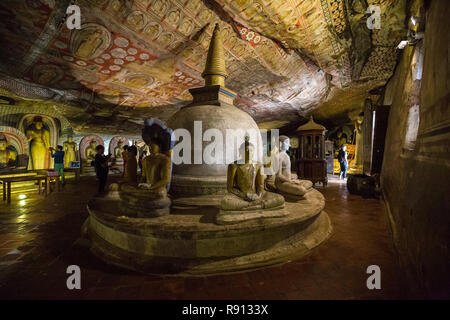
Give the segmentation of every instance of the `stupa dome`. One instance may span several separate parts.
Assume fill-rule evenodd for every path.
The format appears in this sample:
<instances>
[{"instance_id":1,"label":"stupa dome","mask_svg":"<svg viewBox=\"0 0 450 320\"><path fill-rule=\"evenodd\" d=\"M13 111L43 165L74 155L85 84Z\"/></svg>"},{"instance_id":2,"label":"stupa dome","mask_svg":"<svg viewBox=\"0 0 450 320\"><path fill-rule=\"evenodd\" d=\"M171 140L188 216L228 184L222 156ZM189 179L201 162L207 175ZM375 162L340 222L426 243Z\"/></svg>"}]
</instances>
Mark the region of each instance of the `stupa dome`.
<instances>
[{"instance_id":1,"label":"stupa dome","mask_svg":"<svg viewBox=\"0 0 450 320\"><path fill-rule=\"evenodd\" d=\"M257 124L249 114L232 105L234 98L236 94L224 86L224 81L227 77L219 26L217 24L214 30L203 76L205 77L205 87L191 89L190 91L194 98L192 103L176 112L168 121L168 126L175 131L179 129L185 129L191 134L191 156L192 164L173 164L173 170L171 192L177 195L197 195L212 194L226 190L227 170L228 163L237 160L237 154L232 161L226 161L230 156L231 149L226 150L231 146L226 145L227 130L236 130L235 133L242 132L237 143L244 141L245 133L252 132L258 134L250 134L250 142L255 145L255 157L261 160L262 150L262 141ZM219 164L209 164L202 160L201 164L194 164L194 152L199 149L200 144L194 141L201 141L202 150L212 142L203 140L203 134L209 129L217 129L223 138L223 162ZM201 122L200 131L194 129L196 121Z\"/></svg>"}]
</instances>

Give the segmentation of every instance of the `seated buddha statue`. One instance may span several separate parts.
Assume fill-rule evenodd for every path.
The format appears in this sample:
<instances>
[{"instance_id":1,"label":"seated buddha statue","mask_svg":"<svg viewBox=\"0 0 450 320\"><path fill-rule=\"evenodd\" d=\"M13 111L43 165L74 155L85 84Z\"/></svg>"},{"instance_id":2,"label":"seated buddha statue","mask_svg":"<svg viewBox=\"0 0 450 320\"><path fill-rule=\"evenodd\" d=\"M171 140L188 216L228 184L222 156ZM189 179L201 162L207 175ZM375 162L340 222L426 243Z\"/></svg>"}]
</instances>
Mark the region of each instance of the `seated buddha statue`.
<instances>
[{"instance_id":1,"label":"seated buddha statue","mask_svg":"<svg viewBox=\"0 0 450 320\"><path fill-rule=\"evenodd\" d=\"M11 168L15 167L17 159L17 154L12 148L8 148L8 142L6 137L4 134L0 133L0 170L10 169Z\"/></svg>"},{"instance_id":2,"label":"seated buddha statue","mask_svg":"<svg viewBox=\"0 0 450 320\"><path fill-rule=\"evenodd\" d=\"M220 205L220 212L217 218L217 223L221 224L230 223L235 223L256 218L263 217L264 211L274 211L284 208L284 199L281 195L266 191L264 188L264 169L262 164L252 162L253 157L254 147L247 139L240 148L241 159L244 160L242 164L235 162L228 166L227 179L227 193L223 198ZM242 215L242 219L239 218L230 220L227 219L226 215ZM248 213L256 213L256 215L245 215ZM280 216L272 213L271 217Z\"/></svg>"},{"instance_id":3,"label":"seated buddha statue","mask_svg":"<svg viewBox=\"0 0 450 320\"><path fill-rule=\"evenodd\" d=\"M127 172L125 182L120 188L120 192L121 202L119 206L121 212L130 216L145 217L155 217L164 215L169 213L171 201L167 194L171 177L171 162L170 151L173 146L171 139L171 129L161 127L156 122L143 129L143 135L144 141L148 144L151 151L149 156L145 157L142 161L142 176L139 184L131 180L130 172ZM136 176L137 166L137 161L133 166L133 176ZM127 171L131 171L129 162L127 160ZM131 158L136 159L135 152Z\"/></svg>"},{"instance_id":4,"label":"seated buddha statue","mask_svg":"<svg viewBox=\"0 0 450 320\"><path fill-rule=\"evenodd\" d=\"M92 161L95 159L97 143L94 139L90 141L89 145L85 150L85 157L86 161Z\"/></svg>"},{"instance_id":5,"label":"seated buddha statue","mask_svg":"<svg viewBox=\"0 0 450 320\"><path fill-rule=\"evenodd\" d=\"M114 149L114 153L115 163L118 164L123 164L124 162L123 155L122 157L123 147L123 142L119 140L116 147Z\"/></svg>"},{"instance_id":6,"label":"seated buddha statue","mask_svg":"<svg viewBox=\"0 0 450 320\"><path fill-rule=\"evenodd\" d=\"M289 155L285 152L290 148L290 141L289 137L285 136L280 136L280 141L279 164L278 171L275 177L275 183L276 191L284 196L287 200L291 200L295 201L303 199L303 197L312 187L312 182L308 180L303 180L293 179L291 173L291 163Z\"/></svg>"}]
</instances>

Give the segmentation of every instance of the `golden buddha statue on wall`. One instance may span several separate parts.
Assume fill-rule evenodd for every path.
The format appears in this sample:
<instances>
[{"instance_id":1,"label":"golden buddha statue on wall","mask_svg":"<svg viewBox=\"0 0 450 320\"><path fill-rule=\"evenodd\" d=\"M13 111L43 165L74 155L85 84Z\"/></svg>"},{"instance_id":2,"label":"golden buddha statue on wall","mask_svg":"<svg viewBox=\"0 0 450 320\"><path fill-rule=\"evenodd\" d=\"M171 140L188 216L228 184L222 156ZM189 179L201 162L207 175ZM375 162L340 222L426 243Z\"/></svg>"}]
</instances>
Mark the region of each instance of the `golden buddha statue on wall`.
<instances>
[{"instance_id":1,"label":"golden buddha statue on wall","mask_svg":"<svg viewBox=\"0 0 450 320\"><path fill-rule=\"evenodd\" d=\"M85 150L85 159L88 161L92 161L95 159L97 143L96 140L92 139L89 144L89 145Z\"/></svg>"},{"instance_id":2,"label":"golden buddha statue on wall","mask_svg":"<svg viewBox=\"0 0 450 320\"><path fill-rule=\"evenodd\" d=\"M15 166L16 165L17 157L17 152L8 147L8 141L5 135L1 133L0 134L0 169L11 168Z\"/></svg>"},{"instance_id":3,"label":"golden buddha statue on wall","mask_svg":"<svg viewBox=\"0 0 450 320\"><path fill-rule=\"evenodd\" d=\"M33 118L33 122L26 130L26 134L30 147L31 161L32 169L35 170L45 169L47 153L49 149L50 145L50 132L44 125L42 117L37 116Z\"/></svg>"},{"instance_id":4,"label":"golden buddha statue on wall","mask_svg":"<svg viewBox=\"0 0 450 320\"><path fill-rule=\"evenodd\" d=\"M69 167L69 163L73 161L77 161L77 144L73 141L73 137L72 136L68 136L68 140L63 143L63 151L65 152L64 157L64 167L68 168Z\"/></svg>"},{"instance_id":5,"label":"golden buddha statue on wall","mask_svg":"<svg viewBox=\"0 0 450 320\"><path fill-rule=\"evenodd\" d=\"M123 142L119 140L116 147L114 149L114 157L117 161L117 159L122 159L123 157L122 158L123 146Z\"/></svg>"}]
</instances>

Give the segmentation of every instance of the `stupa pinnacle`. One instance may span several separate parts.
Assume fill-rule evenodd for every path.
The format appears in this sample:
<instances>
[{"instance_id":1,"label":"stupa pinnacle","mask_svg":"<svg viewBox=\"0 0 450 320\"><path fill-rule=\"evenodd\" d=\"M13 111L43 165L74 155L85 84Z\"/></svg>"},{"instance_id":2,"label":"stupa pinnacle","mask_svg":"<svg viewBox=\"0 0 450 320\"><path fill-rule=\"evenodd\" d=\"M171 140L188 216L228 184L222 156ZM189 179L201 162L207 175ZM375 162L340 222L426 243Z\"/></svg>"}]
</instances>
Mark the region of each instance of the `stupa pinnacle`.
<instances>
[{"instance_id":1,"label":"stupa pinnacle","mask_svg":"<svg viewBox=\"0 0 450 320\"><path fill-rule=\"evenodd\" d=\"M189 106L202 104L205 105L218 105L220 106L225 103L232 105L235 97L236 97L236 93L225 87L225 80L228 76L225 63L225 54L219 25L218 22L215 26L212 36L209 48L204 71L203 71L202 76L205 80L205 85L204 87L189 89L189 91L193 97L193 102Z\"/></svg>"},{"instance_id":2,"label":"stupa pinnacle","mask_svg":"<svg viewBox=\"0 0 450 320\"><path fill-rule=\"evenodd\" d=\"M218 22L215 26L209 48L206 62L204 71L201 76L205 79L205 86L218 85L225 86L225 80L228 76L226 71L224 50L223 46L222 37L220 29Z\"/></svg>"}]
</instances>

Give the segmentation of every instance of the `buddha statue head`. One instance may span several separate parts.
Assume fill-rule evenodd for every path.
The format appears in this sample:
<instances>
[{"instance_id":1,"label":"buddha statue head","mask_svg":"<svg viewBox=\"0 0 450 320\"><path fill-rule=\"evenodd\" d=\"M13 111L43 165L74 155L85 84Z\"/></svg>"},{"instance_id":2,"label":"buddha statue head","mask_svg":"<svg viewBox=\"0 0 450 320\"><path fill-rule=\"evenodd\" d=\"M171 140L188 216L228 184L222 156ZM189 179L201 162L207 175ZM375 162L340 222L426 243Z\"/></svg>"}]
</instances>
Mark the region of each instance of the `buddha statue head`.
<instances>
[{"instance_id":1,"label":"buddha statue head","mask_svg":"<svg viewBox=\"0 0 450 320\"><path fill-rule=\"evenodd\" d=\"M149 146L151 155L161 153L168 154L173 147L174 143L174 139L172 139L173 131L166 126L158 119L153 118L145 120L145 126L142 132L142 137L146 144Z\"/></svg>"},{"instance_id":2,"label":"buddha statue head","mask_svg":"<svg viewBox=\"0 0 450 320\"><path fill-rule=\"evenodd\" d=\"M155 139L151 139L150 142L150 146L149 144L150 150L152 155L156 155L159 154L161 149L159 140Z\"/></svg>"},{"instance_id":3,"label":"buddha statue head","mask_svg":"<svg viewBox=\"0 0 450 320\"><path fill-rule=\"evenodd\" d=\"M91 140L89 144L90 148L94 149L95 150L97 146L97 144L96 140L92 139L94 140Z\"/></svg>"},{"instance_id":4,"label":"buddha statue head","mask_svg":"<svg viewBox=\"0 0 450 320\"><path fill-rule=\"evenodd\" d=\"M73 142L73 137L72 136L68 136L68 141L69 143Z\"/></svg>"},{"instance_id":5,"label":"buddha statue head","mask_svg":"<svg viewBox=\"0 0 450 320\"><path fill-rule=\"evenodd\" d=\"M290 147L290 138L286 136L283 135L279 137L280 143L280 147L281 151L286 152Z\"/></svg>"},{"instance_id":6,"label":"buddha statue head","mask_svg":"<svg viewBox=\"0 0 450 320\"><path fill-rule=\"evenodd\" d=\"M33 122L35 129L40 130L43 128L43 121L41 116L36 116L33 118Z\"/></svg>"}]
</instances>

